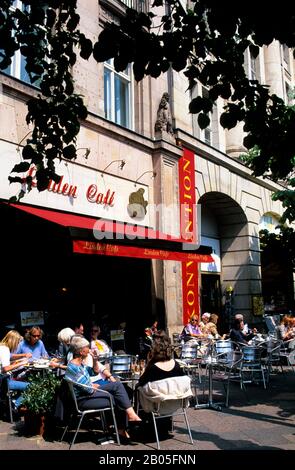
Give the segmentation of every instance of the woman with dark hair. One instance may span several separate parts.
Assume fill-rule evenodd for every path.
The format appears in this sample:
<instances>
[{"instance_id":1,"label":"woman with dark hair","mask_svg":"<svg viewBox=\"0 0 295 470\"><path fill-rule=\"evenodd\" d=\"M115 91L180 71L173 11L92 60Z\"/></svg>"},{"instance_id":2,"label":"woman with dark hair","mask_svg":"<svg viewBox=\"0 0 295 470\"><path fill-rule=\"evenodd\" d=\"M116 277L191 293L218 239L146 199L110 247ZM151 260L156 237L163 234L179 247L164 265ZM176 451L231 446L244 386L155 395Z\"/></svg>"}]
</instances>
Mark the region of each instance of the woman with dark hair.
<instances>
[{"instance_id":1,"label":"woman with dark hair","mask_svg":"<svg viewBox=\"0 0 295 470\"><path fill-rule=\"evenodd\" d=\"M42 357L47 357L49 356L45 348L44 344L42 340L43 332L39 326L32 326L29 330L24 336L24 340L20 342L16 350L16 354L22 354L31 353L33 359L39 359Z\"/></svg>"},{"instance_id":2,"label":"woman with dark hair","mask_svg":"<svg viewBox=\"0 0 295 470\"><path fill-rule=\"evenodd\" d=\"M171 377L180 376L185 375L179 364L173 358L173 350L170 338L168 336L165 332L161 330L154 334L152 348L148 355L148 362L145 370L138 382L138 386L142 386L149 382L165 379Z\"/></svg>"}]
</instances>

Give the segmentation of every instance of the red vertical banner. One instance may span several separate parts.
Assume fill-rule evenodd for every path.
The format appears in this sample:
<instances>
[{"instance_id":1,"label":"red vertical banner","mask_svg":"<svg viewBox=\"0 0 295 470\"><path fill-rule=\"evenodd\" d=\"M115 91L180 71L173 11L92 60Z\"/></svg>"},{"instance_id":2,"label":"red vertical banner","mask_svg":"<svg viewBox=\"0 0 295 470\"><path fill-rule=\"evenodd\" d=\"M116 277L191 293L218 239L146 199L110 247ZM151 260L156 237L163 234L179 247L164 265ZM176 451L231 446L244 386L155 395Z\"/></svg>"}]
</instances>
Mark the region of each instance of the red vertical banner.
<instances>
[{"instance_id":1,"label":"red vertical banner","mask_svg":"<svg viewBox=\"0 0 295 470\"><path fill-rule=\"evenodd\" d=\"M194 261L189 261L185 262L182 262L182 283L183 305L183 321L184 325L187 324L191 315L195 315L199 318L199 307L198 284L198 263Z\"/></svg>"},{"instance_id":2,"label":"red vertical banner","mask_svg":"<svg viewBox=\"0 0 295 470\"><path fill-rule=\"evenodd\" d=\"M188 244L196 242L197 223L196 216L197 213L196 208L195 181L195 174L194 153L188 149L184 149L183 154L179 161L179 192L180 214L180 235L182 239L186 240ZM182 282L183 304L183 322L185 325L192 314L199 316L198 274L198 263L194 261L182 262Z\"/></svg>"}]
</instances>

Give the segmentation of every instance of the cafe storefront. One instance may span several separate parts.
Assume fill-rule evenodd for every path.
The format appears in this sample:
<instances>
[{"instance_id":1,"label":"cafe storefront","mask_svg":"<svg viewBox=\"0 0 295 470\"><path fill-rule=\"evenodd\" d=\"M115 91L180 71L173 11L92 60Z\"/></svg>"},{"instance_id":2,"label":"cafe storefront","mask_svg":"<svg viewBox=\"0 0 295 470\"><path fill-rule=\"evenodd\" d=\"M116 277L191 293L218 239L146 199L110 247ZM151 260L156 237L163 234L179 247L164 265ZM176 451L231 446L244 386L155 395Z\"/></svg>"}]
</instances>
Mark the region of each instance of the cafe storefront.
<instances>
[{"instance_id":1,"label":"cafe storefront","mask_svg":"<svg viewBox=\"0 0 295 470\"><path fill-rule=\"evenodd\" d=\"M13 145L2 142L1 203L0 211L2 221L1 246L9 252L9 259L5 266L6 275L3 287L6 308L0 323L20 326L20 311L44 311L44 329L53 334L61 327L69 326L73 318L81 319L86 325L94 319L106 329L116 328L122 323L126 322L131 350L136 351L136 341L153 318L158 317L163 328L170 324L163 299L157 297L153 263L168 263L179 264L188 269L183 286L187 286L186 301L192 308L196 298L197 280L189 271L199 263L210 261L210 249L205 247L190 251L187 246L190 240L166 234L155 229L153 195L149 186L74 163L61 161L56 172L62 176L59 184L50 182L46 191L38 193L33 179L33 189L20 202L8 203L9 198L16 194L16 186L8 184L7 177L15 159L15 164L19 158ZM35 168L30 168L30 175L34 178ZM191 289L193 278L196 283Z\"/></svg>"}]
</instances>

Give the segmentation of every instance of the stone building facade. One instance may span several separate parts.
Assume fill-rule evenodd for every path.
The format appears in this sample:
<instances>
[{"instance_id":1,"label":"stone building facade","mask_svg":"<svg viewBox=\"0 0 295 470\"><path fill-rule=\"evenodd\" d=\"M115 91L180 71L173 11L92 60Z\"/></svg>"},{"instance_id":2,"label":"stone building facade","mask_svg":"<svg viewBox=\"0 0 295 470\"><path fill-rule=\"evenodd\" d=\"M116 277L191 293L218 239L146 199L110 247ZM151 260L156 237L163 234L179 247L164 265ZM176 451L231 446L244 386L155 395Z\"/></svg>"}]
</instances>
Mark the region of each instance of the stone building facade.
<instances>
[{"instance_id":1,"label":"stone building facade","mask_svg":"<svg viewBox=\"0 0 295 470\"><path fill-rule=\"evenodd\" d=\"M91 58L88 62L79 58L74 68L75 91L83 95L90 114L82 125L77 147L81 149L75 162L62 167L65 174L77 176L80 185L84 184L78 173L93 174L100 183L107 180L106 186L112 187L120 200L125 200L135 188L144 188L149 210L142 220L132 220L122 204L113 214L107 207L97 209L97 205L75 202L69 210L69 194L64 194L63 202L51 191L50 195L28 194L22 203L78 214L147 226L176 237L180 235L179 198L179 164L184 148L194 153L196 202L201 205L201 244L213 247L214 263L198 263L196 274L198 278L197 309L218 312L225 323L235 311L241 312L252 322L256 321L262 289L259 232L264 216L273 217L274 222L282 213L281 203L271 201L271 194L280 187L267 179L254 178L249 169L237 158L245 150L242 146L243 134L241 125L227 132L218 125L218 118L222 112L223 102L219 100L214 109L210 128L200 131L195 117L188 113L188 105L192 96L187 90L186 78L180 73L169 71L157 79L148 77L136 84L130 67L120 75L114 70L112 62L98 64ZM17 190L6 183L11 163L20 159L17 147L29 131L25 123L26 107L24 102L38 91L17 74L13 67L0 75L0 150L2 158L1 185L1 199L5 201ZM162 321L171 333L181 330L184 322L183 285L181 262L172 260L151 259L149 268L144 271L141 283L145 284L147 275L150 294L149 311L145 311L144 324L156 316L162 315ZM288 101L288 93L294 85L294 63L291 52L277 42L260 51L257 60L245 55L245 66L249 72L269 85L274 93ZM125 4L118 0L78 0L82 28L93 41L106 21L115 19L124 14ZM164 93L168 93L174 134L155 131L158 107ZM99 314L98 299L90 301L89 314ZM130 296L122 300L122 310L128 310ZM193 91L194 95L207 93L200 85ZM85 157L85 148L90 148L89 156ZM123 159L125 163L123 170L120 164ZM32 304L31 308L41 308Z\"/></svg>"}]
</instances>

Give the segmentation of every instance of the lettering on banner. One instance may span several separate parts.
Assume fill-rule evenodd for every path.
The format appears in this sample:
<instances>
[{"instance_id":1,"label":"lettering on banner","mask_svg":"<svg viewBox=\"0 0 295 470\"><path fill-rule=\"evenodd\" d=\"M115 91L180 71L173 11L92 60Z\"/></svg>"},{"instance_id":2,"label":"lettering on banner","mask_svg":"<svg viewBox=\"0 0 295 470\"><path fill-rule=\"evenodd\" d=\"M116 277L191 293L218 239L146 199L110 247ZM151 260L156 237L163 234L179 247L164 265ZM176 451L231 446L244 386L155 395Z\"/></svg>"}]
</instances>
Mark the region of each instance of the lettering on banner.
<instances>
[{"instance_id":1,"label":"lettering on banner","mask_svg":"<svg viewBox=\"0 0 295 470\"><path fill-rule=\"evenodd\" d=\"M198 263L195 261L189 261L187 262L182 262L182 282L183 288L182 290L183 294L183 320L184 324L188 323L189 319L191 315L195 315L199 316L199 304L198 281Z\"/></svg>"},{"instance_id":2,"label":"lettering on banner","mask_svg":"<svg viewBox=\"0 0 295 470\"><path fill-rule=\"evenodd\" d=\"M189 247L190 243L195 244L197 231L196 208L195 181L195 157L193 152L185 149L183 155L179 162L179 185L180 221L181 237L188 242L185 246ZM188 258L192 260L182 262L182 282L183 304L183 323L186 324L192 314L199 316L199 304L198 281L198 255L194 254L190 254Z\"/></svg>"}]
</instances>

